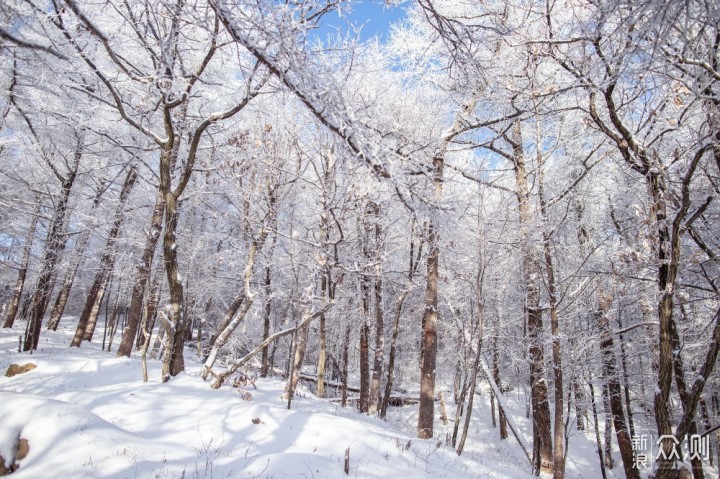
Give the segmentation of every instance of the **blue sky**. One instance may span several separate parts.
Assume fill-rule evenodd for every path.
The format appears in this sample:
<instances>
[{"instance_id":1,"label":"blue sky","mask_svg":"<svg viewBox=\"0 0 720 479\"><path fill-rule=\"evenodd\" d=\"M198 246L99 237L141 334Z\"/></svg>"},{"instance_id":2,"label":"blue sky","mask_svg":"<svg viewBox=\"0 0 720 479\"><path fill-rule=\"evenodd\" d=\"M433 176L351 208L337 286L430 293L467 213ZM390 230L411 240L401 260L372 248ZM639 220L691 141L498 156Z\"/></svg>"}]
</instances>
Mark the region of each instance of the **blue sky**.
<instances>
[{"instance_id":1,"label":"blue sky","mask_svg":"<svg viewBox=\"0 0 720 479\"><path fill-rule=\"evenodd\" d=\"M332 35L352 31L353 27L359 29L360 40L364 41L376 35L380 36L381 40L386 37L391 23L399 20L405 16L405 9L408 5L408 1L392 3L404 3L399 6L387 6L384 0L360 0L353 3L352 7L342 7L341 12L335 11L331 12L324 16L319 27L312 35L317 37L324 41L328 34Z\"/></svg>"}]
</instances>

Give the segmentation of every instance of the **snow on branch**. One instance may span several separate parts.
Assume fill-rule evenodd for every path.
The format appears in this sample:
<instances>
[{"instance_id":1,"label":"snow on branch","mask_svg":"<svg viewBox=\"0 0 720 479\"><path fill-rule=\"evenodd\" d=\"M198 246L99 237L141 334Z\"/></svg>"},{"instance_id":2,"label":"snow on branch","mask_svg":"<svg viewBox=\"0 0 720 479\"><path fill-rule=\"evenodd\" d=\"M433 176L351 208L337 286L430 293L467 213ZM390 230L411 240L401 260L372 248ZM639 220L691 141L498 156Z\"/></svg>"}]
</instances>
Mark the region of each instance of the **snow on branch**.
<instances>
[{"instance_id":1,"label":"snow on branch","mask_svg":"<svg viewBox=\"0 0 720 479\"><path fill-rule=\"evenodd\" d=\"M250 352L235 362L225 371L219 374L209 370L214 379L211 385L212 389L217 389L221 387L225 379L236 372L237 370L248 362L266 347L275 341L294 332L308 324L317 317L327 312L334 303L328 302L323 307L311 314L308 314L300 323L295 326L275 333L270 336L254 349Z\"/></svg>"},{"instance_id":2,"label":"snow on branch","mask_svg":"<svg viewBox=\"0 0 720 479\"><path fill-rule=\"evenodd\" d=\"M344 140L349 149L360 159L380 178L390 178L389 164L394 151L390 148L376 148L383 143L380 133L360 123L346 103L342 93L343 89L326 69L314 62L297 42L298 36L302 34L308 21L329 10L327 4L317 12L313 9L308 10L309 2L305 2L295 9L278 9L272 17L256 4L245 4L238 8L237 3L224 0L210 0L213 6L231 36L241 44L274 74L289 90L293 92L321 123Z\"/></svg>"}]
</instances>

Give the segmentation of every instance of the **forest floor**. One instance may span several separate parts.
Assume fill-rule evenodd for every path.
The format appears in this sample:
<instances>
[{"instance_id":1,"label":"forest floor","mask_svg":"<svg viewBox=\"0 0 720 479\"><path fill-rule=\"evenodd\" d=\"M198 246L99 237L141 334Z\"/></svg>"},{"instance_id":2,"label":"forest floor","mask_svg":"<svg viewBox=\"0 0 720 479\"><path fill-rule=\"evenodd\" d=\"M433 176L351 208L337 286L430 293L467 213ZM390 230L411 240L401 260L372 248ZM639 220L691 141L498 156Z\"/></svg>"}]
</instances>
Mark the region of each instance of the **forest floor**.
<instances>
[{"instance_id":1,"label":"forest floor","mask_svg":"<svg viewBox=\"0 0 720 479\"><path fill-rule=\"evenodd\" d=\"M422 440L412 437L417 417L417 405L390 409L387 422L356 413L327 400L317 398L302 386L289 411L281 396L284 383L276 379L259 379L242 390L226 386L216 391L200 378L200 364L192 348L187 349L186 372L164 384L160 382L160 361L148 359L149 381L143 384L139 357L115 359L114 354L102 351L101 342L83 343L81 348L68 348L75 327L71 318L64 318L59 332L43 331L38 350L32 354L16 352L24 323L0 331L0 373L4 373L10 364L36 363L37 369L11 377L0 376L0 457L14 459L18 438L28 439L29 453L20 461L14 478L343 478L459 478L520 479L533 477L518 443L512 438L502 442L490 421L489 394L484 389L476 397L468 442L461 458L440 439ZM567 478L600 478L594 440L588 432L571 436L567 470ZM531 439L530 423L524 416L524 399L521 393L509 393L507 398L513 414L527 439ZM436 438L444 439L453 426L452 420L445 426L437 419ZM452 396L446 392L449 417L454 415ZM349 448L349 475L344 474L345 449ZM624 477L618 467L608 477ZM242 397L244 392L252 394L252 399Z\"/></svg>"}]
</instances>

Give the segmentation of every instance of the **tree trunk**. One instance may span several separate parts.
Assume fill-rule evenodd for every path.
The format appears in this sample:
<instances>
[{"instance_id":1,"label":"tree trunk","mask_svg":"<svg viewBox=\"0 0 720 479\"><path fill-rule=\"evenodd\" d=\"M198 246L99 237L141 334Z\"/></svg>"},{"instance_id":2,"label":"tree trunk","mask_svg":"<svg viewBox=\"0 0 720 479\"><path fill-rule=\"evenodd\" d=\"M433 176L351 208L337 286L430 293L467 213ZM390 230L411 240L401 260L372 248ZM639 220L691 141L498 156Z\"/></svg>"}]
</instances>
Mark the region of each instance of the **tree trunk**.
<instances>
[{"instance_id":1,"label":"tree trunk","mask_svg":"<svg viewBox=\"0 0 720 479\"><path fill-rule=\"evenodd\" d=\"M604 462L606 467L609 469L614 469L614 461L612 455L612 436L613 424L612 413L607 382L604 382L602 388L603 407L605 420L604 429L604 446L605 444L604 452L605 458Z\"/></svg>"},{"instance_id":2,"label":"tree trunk","mask_svg":"<svg viewBox=\"0 0 720 479\"><path fill-rule=\"evenodd\" d=\"M493 340L493 378L495 382L502 391L501 383L499 359L499 353L497 345L497 333ZM498 401L498 413L500 437L501 440L507 439L508 435L507 428L507 424L505 412Z\"/></svg>"},{"instance_id":3,"label":"tree trunk","mask_svg":"<svg viewBox=\"0 0 720 479\"><path fill-rule=\"evenodd\" d=\"M154 329L157 317L158 307L160 300L161 290L162 272L158 267L157 270L152 281L147 302L144 306L141 321L145 319L148 332L151 336ZM144 336L141 331L138 337L138 343L136 347L138 350L142 349L144 341Z\"/></svg>"},{"instance_id":4,"label":"tree trunk","mask_svg":"<svg viewBox=\"0 0 720 479\"><path fill-rule=\"evenodd\" d=\"M341 388L341 406L346 407L347 403L348 383L349 349L351 330L351 326L348 324L345 331L345 335L343 343L342 355Z\"/></svg>"},{"instance_id":5,"label":"tree trunk","mask_svg":"<svg viewBox=\"0 0 720 479\"><path fill-rule=\"evenodd\" d=\"M550 413L548 399L548 390L544 375L544 356L541 340L539 336L542 330L541 310L532 307L528 312L528 331L530 340L531 376L531 391L533 423L535 434L534 451L536 455L536 464L541 472L553 472L553 453L551 437Z\"/></svg>"},{"instance_id":6,"label":"tree trunk","mask_svg":"<svg viewBox=\"0 0 720 479\"><path fill-rule=\"evenodd\" d=\"M360 329L360 393L358 407L360 413L367 413L369 406L369 327L366 321L364 319Z\"/></svg>"},{"instance_id":7,"label":"tree trunk","mask_svg":"<svg viewBox=\"0 0 720 479\"><path fill-rule=\"evenodd\" d=\"M94 333L100 306L102 302L107 282L113 270L116 256L115 245L124 216L124 211L127 200L137 178L137 168L133 165L129 170L121 190L119 201L105 247L95 279L89 293L74 337L70 346L79 347L82 340L91 341Z\"/></svg>"},{"instance_id":8,"label":"tree trunk","mask_svg":"<svg viewBox=\"0 0 720 479\"><path fill-rule=\"evenodd\" d=\"M631 479L639 479L639 473L637 468L633 467L633 453L631 440L627 430L620 383L617 370L617 363L614 350L614 344L609 325L609 320L607 312L612 301L608 298L600 297L600 310L597 314L597 320L601 330L601 341L600 346L603 359L603 375L607 386L613 425L615 429L626 478Z\"/></svg>"},{"instance_id":9,"label":"tree trunk","mask_svg":"<svg viewBox=\"0 0 720 479\"><path fill-rule=\"evenodd\" d=\"M81 234L77 244L75 256L65 275L62 286L51 311L50 318L47 325L48 330L56 331L68 300L77 272L81 263L85 256L87 244L90 236L90 230L88 229Z\"/></svg>"},{"instance_id":10,"label":"tree trunk","mask_svg":"<svg viewBox=\"0 0 720 479\"><path fill-rule=\"evenodd\" d=\"M525 288L526 320L529 343L531 395L533 423L533 450L536 467L540 472L553 472L553 457L547 383L545 379L542 318L539 306L539 292L536 281L540 274L540 267L531 246L528 232L530 217L529 201L530 197L520 123L516 119L512 128L512 138L506 138L513 148L512 160L516 183L515 195L517 199L522 242L522 271Z\"/></svg>"},{"instance_id":11,"label":"tree trunk","mask_svg":"<svg viewBox=\"0 0 720 479\"><path fill-rule=\"evenodd\" d=\"M87 327L96 320L104 294L106 281L107 278L104 269L103 261L101 259L101 264L100 268L96 274L94 281L88 293L85 304L78 323L75 334L70 346L75 347L80 347L82 341L85 335Z\"/></svg>"},{"instance_id":12,"label":"tree trunk","mask_svg":"<svg viewBox=\"0 0 720 479\"><path fill-rule=\"evenodd\" d=\"M462 454L469 429L474 399L477 380L477 376L482 350L483 335L482 326L482 310L478 311L478 318L479 324L478 333L477 348L472 370L470 374L470 385L468 395L468 402L463 429L459 443L457 447L457 452L458 456Z\"/></svg>"},{"instance_id":13,"label":"tree trunk","mask_svg":"<svg viewBox=\"0 0 720 479\"><path fill-rule=\"evenodd\" d=\"M50 330L56 331L68 300L77 272L86 255L86 250L90 235L90 229L86 225L86 229L82 233L76 244L75 250L76 254L71 264L66 273L61 289L56 298L47 327ZM110 184L103 184L98 189L92 205L91 214L95 212L100 202L102 196Z\"/></svg>"},{"instance_id":14,"label":"tree trunk","mask_svg":"<svg viewBox=\"0 0 720 479\"><path fill-rule=\"evenodd\" d=\"M375 347L372 374L370 389L370 397L369 412L372 416L377 413L380 402L381 384L383 372L384 354L384 316L382 294L383 283L381 275L382 269L379 262L377 269L377 275L374 286L375 304ZM378 232L380 227L376 226Z\"/></svg>"},{"instance_id":15,"label":"tree trunk","mask_svg":"<svg viewBox=\"0 0 720 479\"><path fill-rule=\"evenodd\" d=\"M671 342L673 350L673 365L675 381L682 404L684 412L687 411L690 401L685 375L683 361L681 354L682 346L675 322L671 323ZM696 456L691 459L691 465L694 479L705 479L701 460ZM689 434L697 434L697 426L694 418L690 425Z\"/></svg>"},{"instance_id":16,"label":"tree trunk","mask_svg":"<svg viewBox=\"0 0 720 479\"><path fill-rule=\"evenodd\" d=\"M165 233L163 239L163 254L169 293L169 304L167 310L168 329L167 346L166 350L170 357L164 358L162 370L162 382L168 381L171 376L175 376L184 370L184 358L183 354L185 330L184 303L184 291L178 268L176 234L179 213L177 209L177 199L173 193L169 191L165 194Z\"/></svg>"},{"instance_id":17,"label":"tree trunk","mask_svg":"<svg viewBox=\"0 0 720 479\"><path fill-rule=\"evenodd\" d=\"M545 197L544 186L543 157L540 149L541 141L539 121L536 117L537 133L536 143L537 150L538 188L542 225L542 235L548 296L550 311L550 325L552 341L552 353L554 396L553 452L553 479L563 479L565 474L564 433L564 390L562 366L562 356L560 338L558 311L558 297L556 289L555 269L553 263L551 237L548 228L548 209Z\"/></svg>"},{"instance_id":18,"label":"tree trunk","mask_svg":"<svg viewBox=\"0 0 720 479\"><path fill-rule=\"evenodd\" d=\"M155 201L149 229L146 235L145 246L133 282L132 295L128 312L126 323L116 357L130 356L133 348L133 344L138 333L138 329L143 313L143 307L147 285L151 275L151 270L157 244L162 232L162 222L164 211L164 199L162 195L158 194ZM139 334L138 345L144 343L144 334Z\"/></svg>"},{"instance_id":19,"label":"tree trunk","mask_svg":"<svg viewBox=\"0 0 720 479\"><path fill-rule=\"evenodd\" d=\"M603 479L607 479L605 464L602 445L600 436L598 418L594 389L592 381L592 377L591 376L588 382L590 393L591 405L593 417L594 425L595 436L599 461L602 477Z\"/></svg>"},{"instance_id":20,"label":"tree trunk","mask_svg":"<svg viewBox=\"0 0 720 479\"><path fill-rule=\"evenodd\" d=\"M327 349L326 326L326 319L324 314L321 314L319 322L319 347L317 369L317 374L316 395L319 397L325 397L325 368L327 361Z\"/></svg>"},{"instance_id":21,"label":"tree trunk","mask_svg":"<svg viewBox=\"0 0 720 479\"><path fill-rule=\"evenodd\" d=\"M433 437L434 417L434 399L437 347L437 320L439 253L438 238L435 225L432 220L429 225L427 269L427 275L423 317L424 326L423 349L421 371L420 400L419 404L417 433L419 438L428 439Z\"/></svg>"},{"instance_id":22,"label":"tree trunk","mask_svg":"<svg viewBox=\"0 0 720 479\"><path fill-rule=\"evenodd\" d=\"M68 238L64 231L66 222L69 196L77 174L77 170L82 153L82 145L79 139L74 154L73 167L61 181L61 192L60 197L56 203L53 218L49 227L45 247L45 251L41 269L35 289L33 293L30 305L28 330L23 347L24 352L37 348L43 320L53 285L53 278L56 273L56 267L64 249Z\"/></svg>"},{"instance_id":23,"label":"tree trunk","mask_svg":"<svg viewBox=\"0 0 720 479\"><path fill-rule=\"evenodd\" d=\"M407 287L401 294L397 302L397 307L393 327L393 331L391 339L388 364L388 369L385 390L380 410L380 418L385 419L392 389L394 380L394 376L396 349L397 339L399 332L399 323L403 304L408 293Z\"/></svg>"},{"instance_id":24,"label":"tree trunk","mask_svg":"<svg viewBox=\"0 0 720 479\"><path fill-rule=\"evenodd\" d=\"M297 335L294 359L292 365L292 370L285 387L283 398L288 400L288 405L289 405L295 393L300 376L306 350L309 328L309 323L297 330ZM306 310L305 315L310 314Z\"/></svg>"},{"instance_id":25,"label":"tree trunk","mask_svg":"<svg viewBox=\"0 0 720 479\"><path fill-rule=\"evenodd\" d=\"M257 251L261 248L266 236L264 228L260 233L260 237L257 241L253 241L249 249L244 275L243 288L236 296L229 307L221 324L218 335L213 343L211 351L205 363L201 376L206 381L219 352L229 339L239 324L244 320L254 301L256 293L250 292L250 283L255 263Z\"/></svg>"},{"instance_id":26,"label":"tree trunk","mask_svg":"<svg viewBox=\"0 0 720 479\"><path fill-rule=\"evenodd\" d=\"M12 297L5 319L3 327L8 328L12 327L16 318L26 279L32 247L34 240L41 207L41 202L39 197L37 197L34 211L33 212L29 229L25 241L21 263Z\"/></svg>"},{"instance_id":27,"label":"tree trunk","mask_svg":"<svg viewBox=\"0 0 720 479\"><path fill-rule=\"evenodd\" d=\"M263 340L267 339L270 335L271 323L272 301L271 296L272 292L271 287L271 269L269 265L265 269L265 298L263 324ZM262 349L261 364L261 368L260 377L267 377L270 368L268 351L268 346Z\"/></svg>"}]
</instances>

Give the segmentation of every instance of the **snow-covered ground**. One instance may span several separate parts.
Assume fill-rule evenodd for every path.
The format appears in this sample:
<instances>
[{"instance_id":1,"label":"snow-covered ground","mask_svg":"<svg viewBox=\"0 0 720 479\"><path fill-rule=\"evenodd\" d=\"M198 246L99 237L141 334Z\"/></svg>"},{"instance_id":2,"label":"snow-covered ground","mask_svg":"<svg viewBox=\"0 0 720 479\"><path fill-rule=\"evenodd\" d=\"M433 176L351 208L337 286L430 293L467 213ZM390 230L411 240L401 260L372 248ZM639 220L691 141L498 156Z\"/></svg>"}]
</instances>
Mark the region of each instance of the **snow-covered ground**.
<instances>
[{"instance_id":1,"label":"snow-covered ground","mask_svg":"<svg viewBox=\"0 0 720 479\"><path fill-rule=\"evenodd\" d=\"M243 398L240 390L227 386L215 391L199 377L200 366L192 350L188 348L187 372L162 385L160 381L160 362L149 360L150 381L143 384L139 358L115 359L114 354L102 351L99 343L83 343L82 348L68 348L75 327L71 318L64 318L59 332L42 331L39 349L31 355L17 352L18 338L23 322L12 329L0 329L0 374L12 363L34 362L38 368L11 378L0 376L0 457L13 457L18 436L29 440L29 453L12 477L20 478L343 478L531 478L529 466L514 438L499 442L498 431L490 426L489 397L486 390L477 395L469 439L462 457L438 439L422 440L413 437L418 406L394 408L389 412L390 424L340 407L332 402L317 398L302 387L290 410L281 398L283 383L275 379L260 379L246 389L253 399ZM567 474L569 478L600 478L594 443L588 434L571 438ZM521 394L509 394L507 398L524 436L530 439L530 423L524 418ZM445 427L437 420L436 437L442 438L453 429L452 421ZM343 472L346 447L350 450L349 476ZM448 416L454 417L454 405L448 393ZM608 477L623 477L621 469L614 469Z\"/></svg>"}]
</instances>

